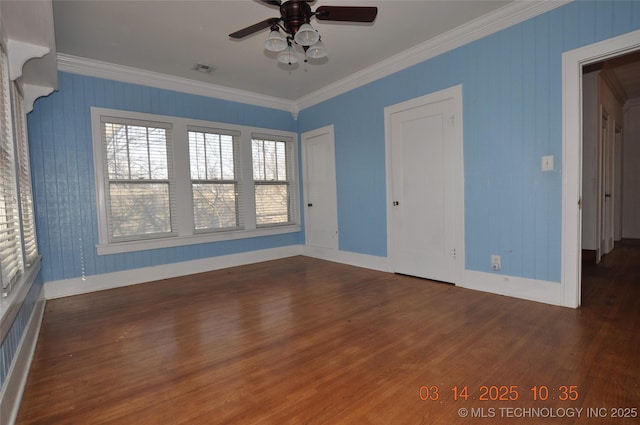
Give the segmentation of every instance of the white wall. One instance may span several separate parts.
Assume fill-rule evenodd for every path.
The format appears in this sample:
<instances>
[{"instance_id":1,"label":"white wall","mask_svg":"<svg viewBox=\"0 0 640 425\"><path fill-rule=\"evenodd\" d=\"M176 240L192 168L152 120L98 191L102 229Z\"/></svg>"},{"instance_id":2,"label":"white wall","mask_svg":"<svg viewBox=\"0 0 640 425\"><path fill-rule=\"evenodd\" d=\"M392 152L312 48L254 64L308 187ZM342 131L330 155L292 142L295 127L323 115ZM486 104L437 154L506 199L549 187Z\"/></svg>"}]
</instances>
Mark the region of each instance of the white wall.
<instances>
[{"instance_id":1,"label":"white wall","mask_svg":"<svg viewBox=\"0 0 640 425\"><path fill-rule=\"evenodd\" d=\"M625 104L624 115L623 150L623 188L622 211L622 234L623 238L640 238L640 97L629 101Z\"/></svg>"}]
</instances>

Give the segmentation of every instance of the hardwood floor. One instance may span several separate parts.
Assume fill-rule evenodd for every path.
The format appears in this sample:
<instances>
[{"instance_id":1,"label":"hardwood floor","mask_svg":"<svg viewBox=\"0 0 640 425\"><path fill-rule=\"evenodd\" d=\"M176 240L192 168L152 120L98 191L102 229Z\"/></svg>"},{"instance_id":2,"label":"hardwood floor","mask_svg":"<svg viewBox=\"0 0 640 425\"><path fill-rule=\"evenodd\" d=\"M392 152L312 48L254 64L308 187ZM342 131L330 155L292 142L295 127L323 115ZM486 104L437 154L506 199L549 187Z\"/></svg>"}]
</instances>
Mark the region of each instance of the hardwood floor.
<instances>
[{"instance_id":1,"label":"hardwood floor","mask_svg":"<svg viewBox=\"0 0 640 425\"><path fill-rule=\"evenodd\" d=\"M638 424L639 418L612 418L613 413L640 413L640 243L625 243L606 256L600 266L585 266L582 309L574 310L473 291L411 277L389 274L303 257L298 257L49 301L17 423L26 424L346 424ZM457 386L459 400L454 400L452 387ZM593 419L594 411L608 417Z\"/></svg>"}]
</instances>

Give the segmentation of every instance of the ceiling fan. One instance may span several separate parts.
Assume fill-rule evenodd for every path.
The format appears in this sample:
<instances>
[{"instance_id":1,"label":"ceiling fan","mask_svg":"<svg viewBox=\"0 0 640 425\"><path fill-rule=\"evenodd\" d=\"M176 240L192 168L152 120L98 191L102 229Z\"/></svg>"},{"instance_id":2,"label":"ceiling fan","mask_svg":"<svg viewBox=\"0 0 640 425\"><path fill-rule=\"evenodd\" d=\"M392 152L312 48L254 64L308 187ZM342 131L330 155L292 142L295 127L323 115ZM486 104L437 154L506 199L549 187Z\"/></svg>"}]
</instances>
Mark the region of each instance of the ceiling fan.
<instances>
[{"instance_id":1,"label":"ceiling fan","mask_svg":"<svg viewBox=\"0 0 640 425\"><path fill-rule=\"evenodd\" d=\"M314 0L291 0L283 2L279 0L259 0L263 3L279 7L281 16L267 19L230 34L229 37L236 39L243 38L267 28L271 30L265 42L265 48L270 51L278 52L278 62L290 64L297 63L297 55L292 45L294 43L302 46L306 57L315 58L321 58L327 55L326 50L317 31L310 26L310 21L313 16L318 20L369 23L374 21L377 15L377 7L351 6L321 6L312 12L310 5ZM286 36L281 35L280 30L284 32Z\"/></svg>"}]
</instances>

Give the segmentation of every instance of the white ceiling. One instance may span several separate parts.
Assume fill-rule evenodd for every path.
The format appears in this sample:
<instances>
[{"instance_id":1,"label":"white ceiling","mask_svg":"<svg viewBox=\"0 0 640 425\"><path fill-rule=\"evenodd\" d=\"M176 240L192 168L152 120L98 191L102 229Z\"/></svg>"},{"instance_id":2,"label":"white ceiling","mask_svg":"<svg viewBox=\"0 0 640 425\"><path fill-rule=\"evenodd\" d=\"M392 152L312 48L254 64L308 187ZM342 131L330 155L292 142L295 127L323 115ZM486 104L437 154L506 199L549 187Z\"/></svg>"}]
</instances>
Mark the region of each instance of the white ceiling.
<instances>
[{"instance_id":1,"label":"white ceiling","mask_svg":"<svg viewBox=\"0 0 640 425\"><path fill-rule=\"evenodd\" d=\"M279 16L278 8L256 0L202 1L175 0L171 1L86 1L54 0L53 5L57 54L90 59L154 72L288 100L296 100L353 75L445 33L507 6L512 1L461 0L450 1L402 1L396 0L368 1L317 0L310 4L313 10L322 5L353 5L378 7L378 16L373 24L351 24L312 20L312 24L319 32L328 51L328 58L318 63L302 63L292 66L279 64L263 46L268 29L241 40L229 39L228 34L268 18ZM212 74L204 74L193 69L198 62L217 67Z\"/></svg>"}]
</instances>

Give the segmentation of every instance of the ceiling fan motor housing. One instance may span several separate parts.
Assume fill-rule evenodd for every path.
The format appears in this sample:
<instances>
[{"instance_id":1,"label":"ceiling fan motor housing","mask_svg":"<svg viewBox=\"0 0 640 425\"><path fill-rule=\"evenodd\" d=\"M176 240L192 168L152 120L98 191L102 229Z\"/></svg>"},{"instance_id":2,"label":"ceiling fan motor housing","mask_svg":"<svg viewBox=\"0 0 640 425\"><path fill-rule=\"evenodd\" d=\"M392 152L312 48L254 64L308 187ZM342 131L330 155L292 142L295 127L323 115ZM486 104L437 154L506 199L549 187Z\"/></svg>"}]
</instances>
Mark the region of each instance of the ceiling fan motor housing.
<instances>
[{"instance_id":1,"label":"ceiling fan motor housing","mask_svg":"<svg viewBox=\"0 0 640 425\"><path fill-rule=\"evenodd\" d=\"M296 34L301 25L308 23L313 14L309 5L306 1L301 1L291 0L284 3L280 6L280 10L284 28L292 36Z\"/></svg>"}]
</instances>

